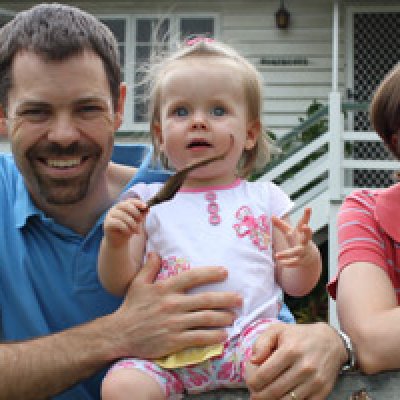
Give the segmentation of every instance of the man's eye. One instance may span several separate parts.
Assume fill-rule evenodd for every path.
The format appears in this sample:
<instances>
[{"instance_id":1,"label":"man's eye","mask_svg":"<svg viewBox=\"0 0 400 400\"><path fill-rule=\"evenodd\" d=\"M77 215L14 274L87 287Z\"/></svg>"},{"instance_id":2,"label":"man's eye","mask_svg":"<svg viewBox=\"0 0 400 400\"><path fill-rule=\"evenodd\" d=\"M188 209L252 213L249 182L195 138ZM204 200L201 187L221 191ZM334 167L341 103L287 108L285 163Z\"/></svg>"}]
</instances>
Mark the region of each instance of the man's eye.
<instances>
[{"instance_id":1,"label":"man's eye","mask_svg":"<svg viewBox=\"0 0 400 400\"><path fill-rule=\"evenodd\" d=\"M103 111L103 107L102 107L98 105L84 105L86 106L81 106L79 109L80 112L86 112L88 113L99 112Z\"/></svg>"},{"instance_id":2,"label":"man's eye","mask_svg":"<svg viewBox=\"0 0 400 400\"><path fill-rule=\"evenodd\" d=\"M211 114L214 116L222 116L226 114L226 111L224 107L218 106L213 108L212 107Z\"/></svg>"},{"instance_id":3,"label":"man's eye","mask_svg":"<svg viewBox=\"0 0 400 400\"><path fill-rule=\"evenodd\" d=\"M78 108L78 113L84 118L95 118L104 113L104 107L97 105L85 105Z\"/></svg>"},{"instance_id":4,"label":"man's eye","mask_svg":"<svg viewBox=\"0 0 400 400\"><path fill-rule=\"evenodd\" d=\"M17 113L17 116L25 119L32 122L40 122L46 120L50 113L50 111L45 109L32 109L34 108L30 109L23 110Z\"/></svg>"},{"instance_id":5,"label":"man's eye","mask_svg":"<svg viewBox=\"0 0 400 400\"><path fill-rule=\"evenodd\" d=\"M178 107L174 110L173 114L180 117L187 116L189 113L186 107Z\"/></svg>"}]
</instances>

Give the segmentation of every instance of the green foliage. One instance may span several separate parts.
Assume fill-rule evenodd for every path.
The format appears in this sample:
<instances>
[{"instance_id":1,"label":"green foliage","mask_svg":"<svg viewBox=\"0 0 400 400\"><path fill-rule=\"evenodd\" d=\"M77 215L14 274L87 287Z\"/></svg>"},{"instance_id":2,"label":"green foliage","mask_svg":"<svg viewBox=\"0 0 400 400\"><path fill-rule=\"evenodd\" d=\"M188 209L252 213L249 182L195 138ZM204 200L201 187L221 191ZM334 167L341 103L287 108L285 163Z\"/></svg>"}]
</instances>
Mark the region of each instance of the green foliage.
<instances>
[{"instance_id":1,"label":"green foliage","mask_svg":"<svg viewBox=\"0 0 400 400\"><path fill-rule=\"evenodd\" d=\"M289 140L282 140L282 147L281 145L282 154L276 157L275 156L275 161L293 154L307 144L318 138L328 130L328 121L327 116L319 119L312 125L305 130ZM328 152L328 144L325 144L278 177L274 182L278 185L293 177L297 173ZM324 106L315 100L314 100L307 109L306 112L306 118L300 117L299 118L300 125L310 118ZM298 192L291 197L294 199L300 196L314 186L318 184L321 180L325 179L325 176L321 176L304 187Z\"/></svg>"},{"instance_id":2,"label":"green foliage","mask_svg":"<svg viewBox=\"0 0 400 400\"><path fill-rule=\"evenodd\" d=\"M328 280L328 243L326 242L319 246L323 264L321 277L315 288L306 296L300 298L296 298L285 295L285 302L294 315L297 323L309 323L323 321L327 322L328 318L328 297L326 289L326 285Z\"/></svg>"},{"instance_id":3,"label":"green foliage","mask_svg":"<svg viewBox=\"0 0 400 400\"><path fill-rule=\"evenodd\" d=\"M301 135L301 139L303 143L308 143L315 139L328 130L328 118L323 118L317 122L311 127L305 131ZM314 99L310 106L307 108L306 113L307 118L299 117L299 121L302 123L309 118L324 106Z\"/></svg>"}]
</instances>

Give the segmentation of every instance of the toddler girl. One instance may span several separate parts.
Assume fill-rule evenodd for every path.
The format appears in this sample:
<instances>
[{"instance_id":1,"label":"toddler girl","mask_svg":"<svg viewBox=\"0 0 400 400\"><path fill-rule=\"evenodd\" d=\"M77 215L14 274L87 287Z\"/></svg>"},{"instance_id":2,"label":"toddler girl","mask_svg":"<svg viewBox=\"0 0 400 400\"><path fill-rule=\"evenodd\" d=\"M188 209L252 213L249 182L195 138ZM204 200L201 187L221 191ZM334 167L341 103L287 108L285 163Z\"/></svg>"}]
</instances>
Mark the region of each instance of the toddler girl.
<instances>
[{"instance_id":1,"label":"toddler girl","mask_svg":"<svg viewBox=\"0 0 400 400\"><path fill-rule=\"evenodd\" d=\"M151 81L150 110L151 133L156 153L161 155L163 161L178 171L194 161L218 155L230 149L224 159L216 161L191 172L180 190L173 199L150 208L147 213L146 201L158 191L162 184L137 184L109 212L104 223L104 236L99 257L99 274L104 287L116 295L123 295L142 263L145 252L154 251L162 257L162 267L157 279L163 279L187 269L205 265L223 265L229 270L226 282L204 286L196 291L237 291L243 298L243 306L236 310L236 321L228 328L228 340L217 346L191 349L154 361L127 358L114 365L103 382L102 393L103 399L151 399L180 398L183 392L196 393L223 387L245 387L245 366L251 355L252 346L258 335L276 321L283 299L283 291L293 296L303 296L314 287L320 277L321 265L319 252L311 240L312 233L308 225L311 210L306 210L296 228L291 227L288 216L292 203L286 194L271 182L249 182L245 180L259 162L267 162L268 144L263 134L261 120L262 84L257 70L232 48L207 38L197 38L185 43L183 47L154 67Z\"/></svg>"}]
</instances>

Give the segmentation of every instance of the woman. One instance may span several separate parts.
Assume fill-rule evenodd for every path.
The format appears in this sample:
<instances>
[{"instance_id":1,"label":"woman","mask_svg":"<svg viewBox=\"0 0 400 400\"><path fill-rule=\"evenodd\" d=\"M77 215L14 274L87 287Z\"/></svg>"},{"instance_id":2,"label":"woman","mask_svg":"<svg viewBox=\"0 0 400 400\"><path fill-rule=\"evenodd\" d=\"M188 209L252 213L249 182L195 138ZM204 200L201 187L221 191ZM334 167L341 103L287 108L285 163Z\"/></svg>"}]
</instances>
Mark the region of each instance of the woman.
<instances>
[{"instance_id":1,"label":"woman","mask_svg":"<svg viewBox=\"0 0 400 400\"><path fill-rule=\"evenodd\" d=\"M352 340L357 356L358 367L364 372L370 374L382 371L400 368L400 310L398 306L400 301L400 225L398 221L400 214L400 182L386 189L376 190L360 190L353 193L346 198L339 212L338 223L339 258L338 275L328 286L330 294L337 299L337 307L340 324ZM399 137L400 133L400 65L396 65L386 76L376 91L371 104L371 123L396 159L400 159Z\"/></svg>"}]
</instances>

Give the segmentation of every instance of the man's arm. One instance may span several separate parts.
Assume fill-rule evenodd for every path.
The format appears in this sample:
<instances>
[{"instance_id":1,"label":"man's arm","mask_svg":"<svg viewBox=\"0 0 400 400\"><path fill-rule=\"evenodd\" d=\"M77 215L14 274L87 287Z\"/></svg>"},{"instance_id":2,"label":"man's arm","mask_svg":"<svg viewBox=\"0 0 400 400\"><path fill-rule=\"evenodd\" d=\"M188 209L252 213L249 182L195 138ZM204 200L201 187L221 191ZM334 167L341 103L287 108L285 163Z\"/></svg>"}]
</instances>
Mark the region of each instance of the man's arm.
<instances>
[{"instance_id":1,"label":"man's arm","mask_svg":"<svg viewBox=\"0 0 400 400\"><path fill-rule=\"evenodd\" d=\"M0 344L0 400L18 400L43 399L55 395L83 379L93 374L107 363L107 353L112 354L112 339L108 344L104 332L112 332L107 326L106 318L104 318L60 333L23 342L6 343Z\"/></svg>"},{"instance_id":2,"label":"man's arm","mask_svg":"<svg viewBox=\"0 0 400 400\"><path fill-rule=\"evenodd\" d=\"M157 358L187 347L214 344L225 340L226 334L223 329L207 329L207 327L222 327L232 324L234 317L233 313L225 310L241 305L241 300L236 294L226 293L202 293L190 295L184 293L191 288L208 283L223 281L227 275L226 271L219 267L200 268L184 272L169 279L153 283L160 266L160 260L154 255L149 255L147 262L133 282L121 307L113 313L86 324L52 335L18 343L4 343L0 345L0 399L8 400L12 399L31 400L47 398L63 391L79 381L88 377L114 360L129 355L144 358Z\"/></svg>"}]
</instances>

